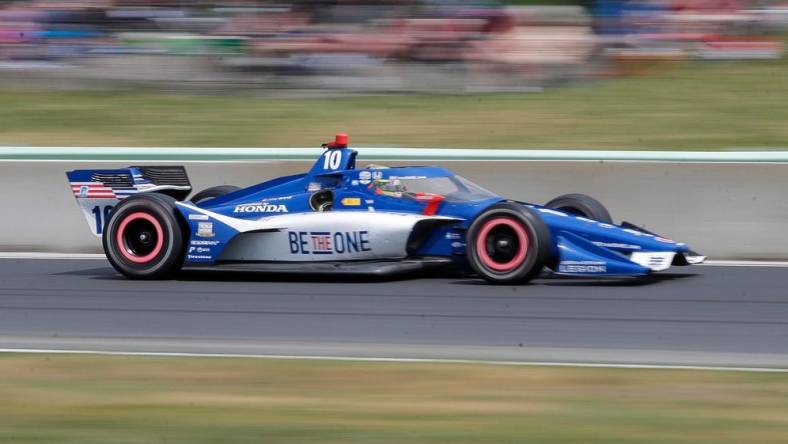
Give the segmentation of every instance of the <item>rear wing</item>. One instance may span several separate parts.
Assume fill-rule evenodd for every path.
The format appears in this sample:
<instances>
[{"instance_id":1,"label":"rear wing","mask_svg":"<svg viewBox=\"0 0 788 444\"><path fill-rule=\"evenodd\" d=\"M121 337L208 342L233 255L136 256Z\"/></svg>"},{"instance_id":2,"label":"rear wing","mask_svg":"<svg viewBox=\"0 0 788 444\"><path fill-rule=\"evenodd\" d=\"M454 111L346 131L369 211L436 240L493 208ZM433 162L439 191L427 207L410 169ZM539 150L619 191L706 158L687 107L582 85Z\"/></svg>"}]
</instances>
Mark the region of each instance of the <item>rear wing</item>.
<instances>
[{"instance_id":1,"label":"rear wing","mask_svg":"<svg viewBox=\"0 0 788 444\"><path fill-rule=\"evenodd\" d=\"M121 169L74 170L66 173L70 184L71 190L90 227L93 234L100 237L112 209L121 200L138 193L157 192L167 194L179 200L185 199L191 191L191 185L184 167L180 166L134 166Z\"/></svg>"}]
</instances>

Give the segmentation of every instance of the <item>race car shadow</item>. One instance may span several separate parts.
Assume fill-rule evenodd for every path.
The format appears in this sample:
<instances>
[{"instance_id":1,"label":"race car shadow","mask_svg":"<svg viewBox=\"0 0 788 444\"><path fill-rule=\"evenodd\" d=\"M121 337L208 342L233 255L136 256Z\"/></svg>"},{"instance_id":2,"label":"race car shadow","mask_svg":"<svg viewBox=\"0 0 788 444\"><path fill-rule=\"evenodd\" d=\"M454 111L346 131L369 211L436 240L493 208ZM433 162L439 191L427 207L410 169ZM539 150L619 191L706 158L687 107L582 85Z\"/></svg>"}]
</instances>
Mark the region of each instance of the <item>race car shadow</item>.
<instances>
[{"instance_id":1,"label":"race car shadow","mask_svg":"<svg viewBox=\"0 0 788 444\"><path fill-rule=\"evenodd\" d=\"M695 273L663 273L637 277L585 277L556 275L548 272L523 285L540 285L562 287L634 287L648 285L654 285L661 282L682 279L697 276ZM452 284L465 285L491 285L480 278L474 277L452 282Z\"/></svg>"},{"instance_id":2,"label":"race car shadow","mask_svg":"<svg viewBox=\"0 0 788 444\"><path fill-rule=\"evenodd\" d=\"M698 276L694 273L660 273L637 277L611 277L599 278L577 277L571 277L555 275L539 278L547 282L541 282L542 285L553 286L593 286L626 287L632 287L657 284L661 282L683 279Z\"/></svg>"},{"instance_id":3,"label":"race car shadow","mask_svg":"<svg viewBox=\"0 0 788 444\"><path fill-rule=\"evenodd\" d=\"M184 270L167 280L174 281L253 282L311 283L341 283L345 284L360 283L383 283L434 277L425 272L414 272L391 275L360 274L356 275L349 274L303 273L299 274L293 273L282 273L218 270ZM126 281L130 280L112 268L108 266L54 273L55 275L72 276L81 276L96 280Z\"/></svg>"},{"instance_id":4,"label":"race car shadow","mask_svg":"<svg viewBox=\"0 0 788 444\"><path fill-rule=\"evenodd\" d=\"M426 270L418 270L399 273L332 273L285 272L259 271L244 271L220 269L187 269L179 271L175 276L162 281L205 281L228 282L272 282L295 283L352 283L391 282L431 277ZM129 279L118 272L110 266L105 266L60 272L54 274L66 276L81 276L97 280L114 280L124 281Z\"/></svg>"},{"instance_id":5,"label":"race car shadow","mask_svg":"<svg viewBox=\"0 0 788 444\"><path fill-rule=\"evenodd\" d=\"M487 286L492 285L477 276L465 276L460 273L447 273L439 275L425 272L415 272L392 275L379 275L361 274L357 275L339 274L301 274L258 272L245 272L225 270L184 270L169 280L184 281L247 282L317 283L341 283L345 284L362 283L380 283L413 280L438 277L452 279L451 285L472 285ZM661 273L638 277L585 277L561 276L546 272L525 285L540 285L562 287L632 287L657 284L661 282L689 278L698 275L694 273ZM109 266L69 271L55 274L61 275L84 276L98 280L129 280Z\"/></svg>"},{"instance_id":6,"label":"race car shadow","mask_svg":"<svg viewBox=\"0 0 788 444\"><path fill-rule=\"evenodd\" d=\"M392 282L415 279L427 276L417 275L388 275L384 276L360 274L354 275L340 274L336 275L326 274L296 274L261 272L221 271L183 270L174 279L180 281L202 281L225 282L271 282L294 283L341 283L346 284L361 283Z\"/></svg>"}]
</instances>

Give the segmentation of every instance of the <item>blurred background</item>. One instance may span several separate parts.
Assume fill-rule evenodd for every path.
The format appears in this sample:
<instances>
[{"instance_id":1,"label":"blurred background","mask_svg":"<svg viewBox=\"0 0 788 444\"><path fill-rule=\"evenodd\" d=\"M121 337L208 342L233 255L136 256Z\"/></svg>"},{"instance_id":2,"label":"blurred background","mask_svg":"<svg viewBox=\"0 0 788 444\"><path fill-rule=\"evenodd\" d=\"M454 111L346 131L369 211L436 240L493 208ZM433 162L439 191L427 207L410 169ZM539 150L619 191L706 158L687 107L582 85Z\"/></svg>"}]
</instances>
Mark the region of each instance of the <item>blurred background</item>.
<instances>
[{"instance_id":1,"label":"blurred background","mask_svg":"<svg viewBox=\"0 0 788 444\"><path fill-rule=\"evenodd\" d=\"M788 138L780 123L788 114L783 103L788 91L784 44L788 29L788 3L784 0L510 0L506 2L463 0L396 0L190 1L99 0L93 1L0 1L0 100L6 104L0 114L0 145L137 144L211 146L314 145L318 130L324 137L340 130L355 132L364 143L445 146L651 148L701 148L782 146ZM198 94L246 99L259 96L277 99L254 108L251 104L170 101L158 108L162 92L187 97ZM272 137L276 123L299 121L298 127L316 128L307 139ZM713 126L695 138L696 122L680 137L666 137L664 128L686 125L688 116ZM768 121L748 111L734 120L721 106L765 109ZM579 88L579 92L519 102L530 93ZM622 137L617 130L600 133L600 127L621 123L639 137ZM673 95L673 119L666 119L659 105L666 95ZM317 100L367 96L384 94L385 99L336 102ZM447 100L458 95L483 100L490 109L476 109L473 102ZM605 115L609 121L587 122L589 112ZM404 131L419 136L411 140L391 140ZM335 115L336 108L359 110L357 115ZM589 89L619 85L588 98ZM431 127L422 120L451 116ZM223 130L221 122L239 126L238 131ZM539 130L520 130L525 122L533 123ZM495 126L492 138L473 135L488 131ZM108 103L106 91L121 94ZM445 97L421 101L425 94ZM116 111L125 122L110 119ZM391 97L406 94L412 101ZM252 124L261 131L242 129Z\"/></svg>"},{"instance_id":2,"label":"blurred background","mask_svg":"<svg viewBox=\"0 0 788 444\"><path fill-rule=\"evenodd\" d=\"M776 150L788 148L788 0L434 0L148 1L0 1L0 157L24 150L35 162L0 162L5 185L2 251L101 251L71 200L63 171L85 165L92 152L76 148L70 163L37 161L60 156L56 147L315 147L346 131L353 146L479 148L718 150ZM0 443L346 443L350 442L469 443L518 442L563 443L785 443L788 426L788 380L783 373L529 367L460 364L0 354ZM560 346L584 360L655 363L663 356L693 366L714 353L745 366L786 363L785 273L765 268L666 275L654 292L625 282L547 284L555 298L502 287L495 294L446 281L445 295L430 294L434 286L388 287L382 282L348 292L341 284L277 282L271 299L254 300L267 290L244 290L228 280L219 295L198 280L172 282L172 300L152 302L96 261L27 261L15 258L0 280L0 347L27 333L38 348L105 346L117 340L136 352L166 338L186 350L248 350L281 338L277 354L307 353L312 339L331 355L342 349L342 338L357 334L363 349L438 350L441 330L456 348L482 349L485 335L500 331L491 348L541 351L542 361L561 360ZM564 192L587 192L610 204L615 217L623 216L723 258L785 260L785 164L463 162L474 180L512 197L542 202ZM200 181L243 185L280 175L297 164L189 162L189 173ZM321 297L341 302L327 314L305 307ZM359 312L362 293L383 304L366 314ZM195 336L179 330L177 316L193 319ZM401 331L403 345L384 344L388 334ZM298 333L272 332L285 324Z\"/></svg>"},{"instance_id":3,"label":"blurred background","mask_svg":"<svg viewBox=\"0 0 788 444\"><path fill-rule=\"evenodd\" d=\"M100 0L94 1L0 1L0 70L9 81L81 87L135 83L172 88L254 88L291 90L461 92L527 90L603 77L634 74L655 64L690 59L777 59L783 55L783 40L777 35L788 28L788 2L767 0L527 0L510 3L464 0L350 0L240 1L187 1Z\"/></svg>"}]
</instances>

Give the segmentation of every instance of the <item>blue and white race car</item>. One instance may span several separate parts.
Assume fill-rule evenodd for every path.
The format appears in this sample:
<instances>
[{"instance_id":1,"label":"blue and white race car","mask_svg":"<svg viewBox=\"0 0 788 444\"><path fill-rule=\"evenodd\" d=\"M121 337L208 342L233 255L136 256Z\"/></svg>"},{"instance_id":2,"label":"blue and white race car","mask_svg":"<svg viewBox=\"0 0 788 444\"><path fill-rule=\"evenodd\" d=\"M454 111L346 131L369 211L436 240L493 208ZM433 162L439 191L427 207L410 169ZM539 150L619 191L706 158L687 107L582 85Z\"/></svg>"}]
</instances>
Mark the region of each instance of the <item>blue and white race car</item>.
<instances>
[{"instance_id":1,"label":"blue and white race car","mask_svg":"<svg viewBox=\"0 0 788 444\"><path fill-rule=\"evenodd\" d=\"M386 167L373 165L356 169L357 152L347 147L347 136L340 133L307 173L275 178L244 189L226 185L205 189L187 199L192 187L183 166L136 167L107 170L76 170L67 173L71 188L95 235L102 237L105 254L116 270L132 279L154 279L171 277L183 268L203 268L269 272L337 273L387 275L432 268L473 273L492 283L525 283L546 268L561 275L600 276L641 276L677 265L698 264L706 259L684 244L662 237L626 222L614 224L606 208L594 198L579 194L562 195L543 206L507 199L441 167Z\"/></svg>"}]
</instances>

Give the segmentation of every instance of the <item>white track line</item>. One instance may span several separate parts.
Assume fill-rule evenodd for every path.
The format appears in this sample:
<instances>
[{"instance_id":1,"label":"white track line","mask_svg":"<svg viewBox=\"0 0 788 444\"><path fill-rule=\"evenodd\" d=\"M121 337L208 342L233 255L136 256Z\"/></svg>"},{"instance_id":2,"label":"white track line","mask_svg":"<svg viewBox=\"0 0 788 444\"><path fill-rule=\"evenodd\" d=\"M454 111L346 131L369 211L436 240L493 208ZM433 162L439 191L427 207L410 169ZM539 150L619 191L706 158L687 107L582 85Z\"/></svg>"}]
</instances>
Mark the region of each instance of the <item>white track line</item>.
<instances>
[{"instance_id":1,"label":"white track line","mask_svg":"<svg viewBox=\"0 0 788 444\"><path fill-rule=\"evenodd\" d=\"M750 367L737 367L690 365L604 363L529 361L505 361L462 359L401 358L381 357L356 357L350 356L288 355L244 354L201 353L169 352L134 352L85 350L6 348L0 348L0 353L51 354L118 356L162 357L209 358L285 359L292 360L312 360L368 362L411 363L435 363L522 366L538 366L592 368L641 369L676 370L692 370L738 372L779 373L788 373L788 368Z\"/></svg>"},{"instance_id":2,"label":"white track line","mask_svg":"<svg viewBox=\"0 0 788 444\"><path fill-rule=\"evenodd\" d=\"M63 253L41 252L0 252L0 259L35 259L58 260L69 260L73 259L80 260L91 259L89 260L102 259L106 257L103 253Z\"/></svg>"},{"instance_id":3,"label":"white track line","mask_svg":"<svg viewBox=\"0 0 788 444\"><path fill-rule=\"evenodd\" d=\"M739 260L707 260L706 262L699 265L714 266L739 267L788 267L788 261L773 261Z\"/></svg>"},{"instance_id":4,"label":"white track line","mask_svg":"<svg viewBox=\"0 0 788 444\"><path fill-rule=\"evenodd\" d=\"M105 259L104 253L66 253L44 252L0 252L0 259L32 259L55 260L90 260ZM776 261L732 260L709 260L704 263L699 265L710 266L741 267L788 267L788 261Z\"/></svg>"}]
</instances>

